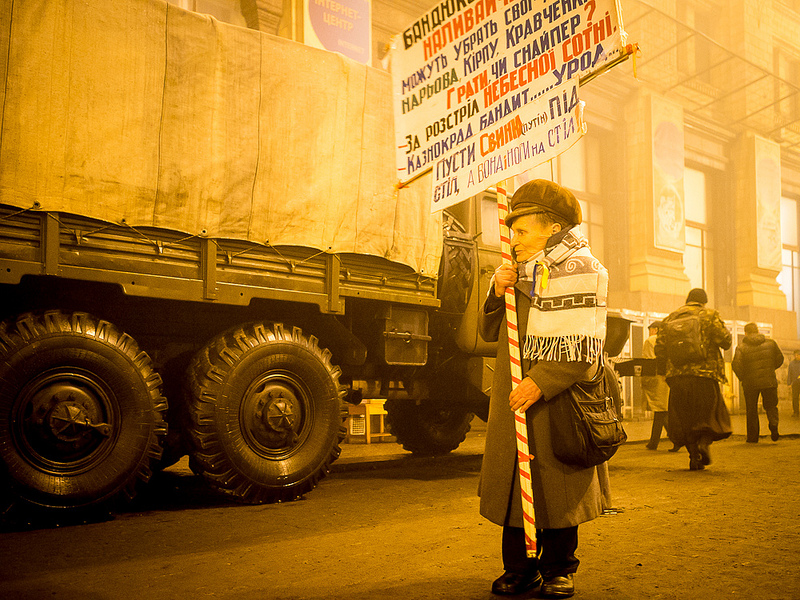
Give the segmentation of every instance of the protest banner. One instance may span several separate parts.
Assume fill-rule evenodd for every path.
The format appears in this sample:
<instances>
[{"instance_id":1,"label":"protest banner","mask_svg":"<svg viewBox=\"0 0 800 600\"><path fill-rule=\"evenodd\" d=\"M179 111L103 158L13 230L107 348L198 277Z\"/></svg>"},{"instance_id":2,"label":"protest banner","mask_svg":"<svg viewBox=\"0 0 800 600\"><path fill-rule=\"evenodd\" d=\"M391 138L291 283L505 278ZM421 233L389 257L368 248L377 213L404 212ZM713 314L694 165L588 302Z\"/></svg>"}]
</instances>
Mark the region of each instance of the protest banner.
<instances>
[{"instance_id":1,"label":"protest banner","mask_svg":"<svg viewBox=\"0 0 800 600\"><path fill-rule=\"evenodd\" d=\"M625 35L621 22L619 0L443 0L392 40L391 63L395 109L398 180L408 182L425 172L432 171L432 210L443 209L498 182L536 166L569 148L584 133L577 90L579 80L613 63L624 53Z\"/></svg>"}]
</instances>

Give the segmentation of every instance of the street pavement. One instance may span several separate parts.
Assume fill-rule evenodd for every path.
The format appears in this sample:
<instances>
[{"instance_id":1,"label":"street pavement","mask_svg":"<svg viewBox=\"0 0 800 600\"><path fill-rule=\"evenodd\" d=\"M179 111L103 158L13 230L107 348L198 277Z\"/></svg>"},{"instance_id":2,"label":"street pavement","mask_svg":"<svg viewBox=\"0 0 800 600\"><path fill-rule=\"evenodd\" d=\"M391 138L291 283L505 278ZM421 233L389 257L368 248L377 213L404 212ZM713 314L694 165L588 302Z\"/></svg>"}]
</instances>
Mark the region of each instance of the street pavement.
<instances>
[{"instance_id":1,"label":"street pavement","mask_svg":"<svg viewBox=\"0 0 800 600\"><path fill-rule=\"evenodd\" d=\"M342 454L332 467L333 472L383 467L412 457L411 453L392 441L367 444L362 442L354 443L346 443L342 445ZM448 456L452 459L483 454L485 440L486 424L477 417L473 419L471 429L465 441ZM623 425L628 436L627 444L644 444L649 440L652 426L652 419L624 420ZM788 438L800 437L800 420L785 413L780 416L779 432ZM731 418L734 439L743 438L746 433L746 418L744 414L733 414ZM760 413L760 441L770 441L766 415ZM658 452L664 451L673 446L666 436L666 432L662 432L662 439L659 445Z\"/></svg>"},{"instance_id":2,"label":"street pavement","mask_svg":"<svg viewBox=\"0 0 800 600\"><path fill-rule=\"evenodd\" d=\"M442 457L414 458L394 444L346 445L335 472L302 500L284 504L240 506L212 492L180 464L156 475L131 508L112 519L57 527L33 523L4 529L0 534L0 597L4 600L85 600L214 598L228 600L494 600L490 582L502 573L499 527L480 517L476 493L484 434L478 422L457 452ZM734 415L734 436L711 446L713 462L703 471L689 471L686 452L669 453L666 439L655 453L644 448L650 421L626 422L630 439L609 462L614 510L580 527L576 600L800 600L800 422L783 417L783 438L775 442L764 436L757 445L744 443L744 419Z\"/></svg>"}]
</instances>

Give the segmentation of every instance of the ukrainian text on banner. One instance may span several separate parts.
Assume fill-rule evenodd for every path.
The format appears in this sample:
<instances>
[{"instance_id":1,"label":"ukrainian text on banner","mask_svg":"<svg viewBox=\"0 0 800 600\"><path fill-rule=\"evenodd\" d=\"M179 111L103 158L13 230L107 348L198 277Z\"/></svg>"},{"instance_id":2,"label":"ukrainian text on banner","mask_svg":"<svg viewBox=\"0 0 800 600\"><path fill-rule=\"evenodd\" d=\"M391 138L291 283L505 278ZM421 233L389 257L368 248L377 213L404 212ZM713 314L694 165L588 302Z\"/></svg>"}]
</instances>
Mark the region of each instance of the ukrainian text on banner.
<instances>
[{"instance_id":1,"label":"ukrainian text on banner","mask_svg":"<svg viewBox=\"0 0 800 600\"><path fill-rule=\"evenodd\" d=\"M625 39L620 17L619 0L443 0L393 40L391 57L397 146L397 175L402 182L408 181L428 170L433 169L434 211L464 199L460 179L437 178L437 164L459 153L466 167L486 156L480 146L481 135L493 135L492 144L504 146L508 142L496 129L514 115L522 122L531 122L538 113L525 107L546 95L569 79L582 77L601 68L621 55Z\"/></svg>"},{"instance_id":2,"label":"ukrainian text on banner","mask_svg":"<svg viewBox=\"0 0 800 600\"><path fill-rule=\"evenodd\" d=\"M567 150L585 134L585 125L583 121L583 103L578 98L578 79L572 79L559 86L546 92L523 108L506 117L489 130L478 135L475 142L450 153L434 163L433 173L434 185L432 210L440 210L470 196L477 194L501 180L512 177L554 157Z\"/></svg>"}]
</instances>

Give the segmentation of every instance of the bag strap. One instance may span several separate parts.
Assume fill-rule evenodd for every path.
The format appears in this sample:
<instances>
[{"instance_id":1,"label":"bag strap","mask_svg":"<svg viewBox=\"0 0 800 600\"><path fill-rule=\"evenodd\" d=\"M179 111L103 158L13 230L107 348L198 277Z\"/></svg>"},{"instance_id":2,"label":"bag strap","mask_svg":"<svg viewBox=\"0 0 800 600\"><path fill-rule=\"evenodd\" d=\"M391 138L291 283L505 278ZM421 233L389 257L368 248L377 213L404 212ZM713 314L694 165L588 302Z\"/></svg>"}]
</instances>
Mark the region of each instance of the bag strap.
<instances>
[{"instance_id":1,"label":"bag strap","mask_svg":"<svg viewBox=\"0 0 800 600\"><path fill-rule=\"evenodd\" d=\"M600 390L603 395L607 395L607 388L605 378L605 371L603 357L598 357L597 366L597 370L591 378L587 380L582 380L575 383L573 385L580 387L585 391L591 390L596 393L598 387L601 386Z\"/></svg>"},{"instance_id":2,"label":"bag strap","mask_svg":"<svg viewBox=\"0 0 800 600\"><path fill-rule=\"evenodd\" d=\"M597 370L595 374L587 383L592 383L596 384L600 382L601 378L604 382L605 371L604 366L604 362L602 357L598 357L597 366Z\"/></svg>"}]
</instances>

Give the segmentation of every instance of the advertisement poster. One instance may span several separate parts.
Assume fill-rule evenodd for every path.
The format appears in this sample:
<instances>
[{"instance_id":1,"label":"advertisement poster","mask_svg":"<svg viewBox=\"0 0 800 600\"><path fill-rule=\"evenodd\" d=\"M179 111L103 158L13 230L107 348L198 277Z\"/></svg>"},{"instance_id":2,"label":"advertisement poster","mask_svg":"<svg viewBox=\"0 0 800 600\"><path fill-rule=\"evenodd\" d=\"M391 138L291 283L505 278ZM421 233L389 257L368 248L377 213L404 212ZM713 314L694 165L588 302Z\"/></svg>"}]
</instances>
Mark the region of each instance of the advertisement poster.
<instances>
[{"instance_id":1,"label":"advertisement poster","mask_svg":"<svg viewBox=\"0 0 800 600\"><path fill-rule=\"evenodd\" d=\"M685 248L684 134L682 109L678 106L660 99L653 98L651 118L653 153L654 232L654 246L658 248L682 253Z\"/></svg>"},{"instance_id":2,"label":"advertisement poster","mask_svg":"<svg viewBox=\"0 0 800 600\"><path fill-rule=\"evenodd\" d=\"M391 60L397 145L397 177L403 183L431 170L433 211L452 205L494 184L540 164L566 150L580 138L584 130L578 93L578 80L598 70L621 56L626 41L617 0L444 0L392 40Z\"/></svg>"},{"instance_id":3,"label":"advertisement poster","mask_svg":"<svg viewBox=\"0 0 800 600\"><path fill-rule=\"evenodd\" d=\"M304 13L304 42L308 45L340 53L358 62L365 64L371 64L371 0L306 0L306 9Z\"/></svg>"}]
</instances>

